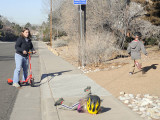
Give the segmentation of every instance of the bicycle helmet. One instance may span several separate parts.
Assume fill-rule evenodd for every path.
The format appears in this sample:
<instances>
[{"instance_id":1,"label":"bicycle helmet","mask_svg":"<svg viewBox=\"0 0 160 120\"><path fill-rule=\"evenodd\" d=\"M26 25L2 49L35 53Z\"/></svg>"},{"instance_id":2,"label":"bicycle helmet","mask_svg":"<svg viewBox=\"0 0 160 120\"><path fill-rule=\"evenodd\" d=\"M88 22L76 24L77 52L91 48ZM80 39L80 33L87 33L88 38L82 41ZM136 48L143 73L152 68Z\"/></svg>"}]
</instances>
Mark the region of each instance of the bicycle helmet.
<instances>
[{"instance_id":1,"label":"bicycle helmet","mask_svg":"<svg viewBox=\"0 0 160 120\"><path fill-rule=\"evenodd\" d=\"M97 114L99 112L100 108L101 101L99 97L99 96L94 95L90 95L88 99L87 100L87 109L90 114Z\"/></svg>"}]
</instances>

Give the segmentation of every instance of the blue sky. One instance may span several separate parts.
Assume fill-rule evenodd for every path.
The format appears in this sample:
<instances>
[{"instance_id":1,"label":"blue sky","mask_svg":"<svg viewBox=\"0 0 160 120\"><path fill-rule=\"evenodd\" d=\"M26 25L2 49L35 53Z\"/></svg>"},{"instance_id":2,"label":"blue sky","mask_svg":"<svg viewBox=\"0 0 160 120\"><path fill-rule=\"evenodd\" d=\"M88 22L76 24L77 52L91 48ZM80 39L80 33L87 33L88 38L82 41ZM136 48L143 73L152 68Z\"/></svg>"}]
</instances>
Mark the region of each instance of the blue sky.
<instances>
[{"instance_id":1,"label":"blue sky","mask_svg":"<svg viewBox=\"0 0 160 120\"><path fill-rule=\"evenodd\" d=\"M25 25L28 21L29 22L32 24L39 24L39 26L42 22L47 20L47 13L45 13L43 9L45 9L41 6L43 6L44 0L0 0L0 15L1 15L8 18L9 21L17 23L21 25Z\"/></svg>"}]
</instances>

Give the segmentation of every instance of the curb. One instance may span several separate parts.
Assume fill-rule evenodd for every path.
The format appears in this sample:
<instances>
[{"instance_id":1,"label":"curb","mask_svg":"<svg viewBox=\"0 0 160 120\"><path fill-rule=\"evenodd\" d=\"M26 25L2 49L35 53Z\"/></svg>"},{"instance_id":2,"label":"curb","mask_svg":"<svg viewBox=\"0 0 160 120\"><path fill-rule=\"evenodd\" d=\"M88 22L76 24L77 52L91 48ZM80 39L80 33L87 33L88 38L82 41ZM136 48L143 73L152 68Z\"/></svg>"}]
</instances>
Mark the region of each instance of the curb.
<instances>
[{"instance_id":1,"label":"curb","mask_svg":"<svg viewBox=\"0 0 160 120\"><path fill-rule=\"evenodd\" d=\"M41 56L42 55L39 55L40 61L40 65L41 81L40 89L41 97L41 108L42 120L60 120L59 117L58 112L56 108L55 106L54 108L54 103L55 103L54 99L52 95L49 83L49 81L51 78L52 77L48 76L48 73L47 73L43 59Z\"/></svg>"},{"instance_id":2,"label":"curb","mask_svg":"<svg viewBox=\"0 0 160 120\"><path fill-rule=\"evenodd\" d=\"M48 47L48 48L54 55L59 56L60 54L60 53L56 51L56 49L49 46Z\"/></svg>"}]
</instances>

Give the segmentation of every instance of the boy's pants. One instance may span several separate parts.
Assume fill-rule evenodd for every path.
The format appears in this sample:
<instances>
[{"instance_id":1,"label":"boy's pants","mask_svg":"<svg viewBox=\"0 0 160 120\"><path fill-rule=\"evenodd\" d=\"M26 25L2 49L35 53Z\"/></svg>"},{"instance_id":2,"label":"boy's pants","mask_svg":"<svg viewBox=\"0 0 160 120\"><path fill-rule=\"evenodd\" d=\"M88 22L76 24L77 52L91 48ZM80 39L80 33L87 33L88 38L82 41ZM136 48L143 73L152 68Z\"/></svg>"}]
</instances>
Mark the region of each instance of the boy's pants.
<instances>
[{"instance_id":1,"label":"boy's pants","mask_svg":"<svg viewBox=\"0 0 160 120\"><path fill-rule=\"evenodd\" d=\"M78 97L77 99L71 100L70 101L64 100L60 107L63 109L72 110L76 110L79 104L80 99ZM87 99L91 93L90 89L89 91L86 91L84 97L80 98L83 99Z\"/></svg>"},{"instance_id":2,"label":"boy's pants","mask_svg":"<svg viewBox=\"0 0 160 120\"><path fill-rule=\"evenodd\" d=\"M135 61L136 61L140 64L142 65L141 59L137 59L139 60L131 60L130 65L130 72L134 73L135 67L138 67L135 65Z\"/></svg>"}]
</instances>

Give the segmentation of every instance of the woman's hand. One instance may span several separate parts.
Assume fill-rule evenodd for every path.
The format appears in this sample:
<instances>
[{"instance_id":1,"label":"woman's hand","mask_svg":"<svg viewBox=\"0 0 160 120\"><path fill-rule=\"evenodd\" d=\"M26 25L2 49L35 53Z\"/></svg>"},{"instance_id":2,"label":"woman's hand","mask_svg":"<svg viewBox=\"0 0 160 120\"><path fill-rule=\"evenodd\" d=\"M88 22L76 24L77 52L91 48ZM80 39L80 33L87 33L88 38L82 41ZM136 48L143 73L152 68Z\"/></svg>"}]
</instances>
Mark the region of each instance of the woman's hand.
<instances>
[{"instance_id":1,"label":"woman's hand","mask_svg":"<svg viewBox=\"0 0 160 120\"><path fill-rule=\"evenodd\" d=\"M35 52L37 51L32 51L33 54L37 53Z\"/></svg>"},{"instance_id":2,"label":"woman's hand","mask_svg":"<svg viewBox=\"0 0 160 120\"><path fill-rule=\"evenodd\" d=\"M26 52L24 49L23 54L27 54L27 50Z\"/></svg>"}]
</instances>

